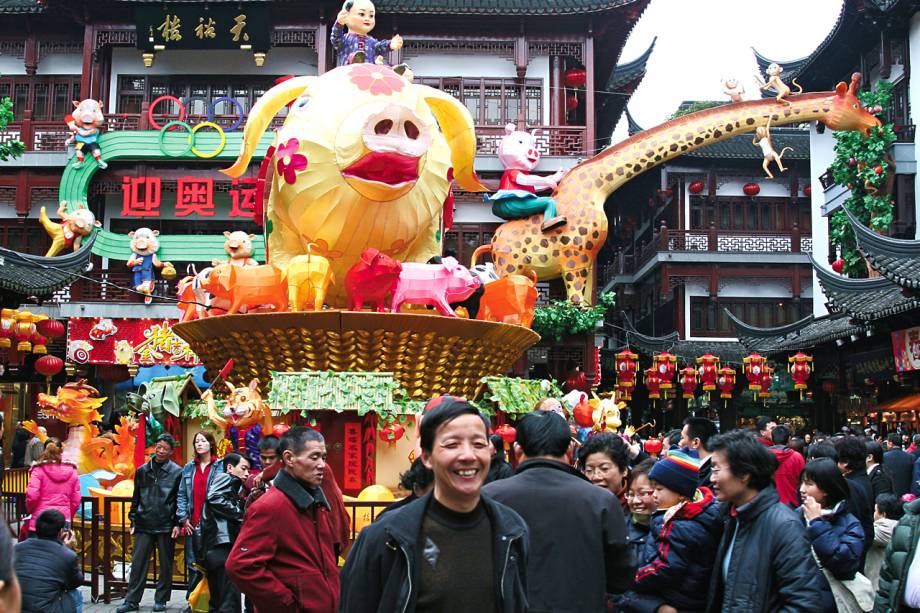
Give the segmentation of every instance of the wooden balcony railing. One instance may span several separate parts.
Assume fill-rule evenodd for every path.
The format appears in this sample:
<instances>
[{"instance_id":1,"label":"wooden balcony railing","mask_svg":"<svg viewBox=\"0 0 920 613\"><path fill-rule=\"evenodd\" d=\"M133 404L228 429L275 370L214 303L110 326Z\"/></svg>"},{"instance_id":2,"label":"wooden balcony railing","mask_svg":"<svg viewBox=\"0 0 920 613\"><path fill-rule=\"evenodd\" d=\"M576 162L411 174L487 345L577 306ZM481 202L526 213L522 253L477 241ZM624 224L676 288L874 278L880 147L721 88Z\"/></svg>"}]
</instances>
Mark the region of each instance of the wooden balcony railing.
<instances>
[{"instance_id":1,"label":"wooden balcony railing","mask_svg":"<svg viewBox=\"0 0 920 613\"><path fill-rule=\"evenodd\" d=\"M640 246L635 253L617 252L606 268L606 278L635 272L658 253L667 252L708 252L748 254L753 253L811 253L813 244L811 236L802 234L797 228L790 231L758 231L709 229L691 230L671 230L663 227L655 232L651 241Z\"/></svg>"},{"instance_id":2,"label":"wooden balcony railing","mask_svg":"<svg viewBox=\"0 0 920 613\"><path fill-rule=\"evenodd\" d=\"M80 278L68 287L61 289L43 300L44 303L58 304L78 302L91 302L142 303L144 297L131 291L133 287L131 270L107 269L95 269L89 272L83 273L84 278ZM161 303L166 304L173 303L176 296L176 280L168 281L157 278L154 289L154 303Z\"/></svg>"},{"instance_id":3,"label":"wooden balcony railing","mask_svg":"<svg viewBox=\"0 0 920 613\"><path fill-rule=\"evenodd\" d=\"M537 126L528 128L528 130L536 130L536 147L542 156L585 156L589 154L586 138L586 128L582 126ZM497 155L498 146L505 133L503 126L476 126L477 140L477 154L482 155Z\"/></svg>"},{"instance_id":4,"label":"wooden balcony railing","mask_svg":"<svg viewBox=\"0 0 920 613\"><path fill-rule=\"evenodd\" d=\"M903 143L915 143L915 125L911 124L906 125L902 124L894 124L893 129L896 136L896 142Z\"/></svg>"}]
</instances>

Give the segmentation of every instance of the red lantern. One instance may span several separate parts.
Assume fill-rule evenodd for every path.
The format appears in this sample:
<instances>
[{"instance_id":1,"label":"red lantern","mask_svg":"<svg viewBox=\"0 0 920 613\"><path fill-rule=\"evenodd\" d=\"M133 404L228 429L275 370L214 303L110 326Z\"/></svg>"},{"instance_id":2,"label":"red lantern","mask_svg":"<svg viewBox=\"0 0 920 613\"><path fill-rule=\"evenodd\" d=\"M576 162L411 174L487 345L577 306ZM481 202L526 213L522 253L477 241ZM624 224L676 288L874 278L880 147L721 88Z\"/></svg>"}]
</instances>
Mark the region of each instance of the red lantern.
<instances>
[{"instance_id":1,"label":"red lantern","mask_svg":"<svg viewBox=\"0 0 920 613\"><path fill-rule=\"evenodd\" d=\"M691 194L699 194L703 192L705 185L703 181L694 181L689 184L688 189Z\"/></svg>"},{"instance_id":2,"label":"red lantern","mask_svg":"<svg viewBox=\"0 0 920 613\"><path fill-rule=\"evenodd\" d=\"M36 360L35 365L35 370L46 378L46 382L50 392L50 386L51 378L62 370L65 362L59 357L51 355L46 355Z\"/></svg>"},{"instance_id":3,"label":"red lantern","mask_svg":"<svg viewBox=\"0 0 920 613\"><path fill-rule=\"evenodd\" d=\"M275 424L272 429L272 435L273 435L280 439L286 432L290 430L290 426L287 424Z\"/></svg>"},{"instance_id":4,"label":"red lantern","mask_svg":"<svg viewBox=\"0 0 920 613\"><path fill-rule=\"evenodd\" d=\"M839 258L833 262L831 266L834 272L839 274L843 274L845 265L845 261L841 258Z\"/></svg>"},{"instance_id":5,"label":"red lantern","mask_svg":"<svg viewBox=\"0 0 920 613\"><path fill-rule=\"evenodd\" d=\"M615 355L615 366L617 378L617 386L628 396L631 391L635 386L638 369L638 355L632 352L628 347Z\"/></svg>"},{"instance_id":6,"label":"red lantern","mask_svg":"<svg viewBox=\"0 0 920 613\"><path fill-rule=\"evenodd\" d=\"M571 68L566 70L563 76L563 81L566 87L573 88L582 88L586 85L587 75L585 68Z\"/></svg>"},{"instance_id":7,"label":"red lantern","mask_svg":"<svg viewBox=\"0 0 920 613\"><path fill-rule=\"evenodd\" d=\"M731 399L733 390L736 380L736 371L728 366L726 366L719 369L718 377L716 381L720 392L720 397L723 399Z\"/></svg>"},{"instance_id":8,"label":"red lantern","mask_svg":"<svg viewBox=\"0 0 920 613\"><path fill-rule=\"evenodd\" d=\"M669 352L663 352L652 357L654 369L656 369L659 379L661 389L668 390L674 388L673 381L676 370L677 357Z\"/></svg>"},{"instance_id":9,"label":"red lantern","mask_svg":"<svg viewBox=\"0 0 920 613\"><path fill-rule=\"evenodd\" d=\"M802 395L802 392L808 388L808 380L812 371L811 363L814 358L801 352L799 352L788 358L789 363L788 368L794 383L794 389L800 391L800 399Z\"/></svg>"},{"instance_id":10,"label":"red lantern","mask_svg":"<svg viewBox=\"0 0 920 613\"><path fill-rule=\"evenodd\" d=\"M663 444L661 440L656 438L648 439L644 444L644 448L645 452L651 455L656 456L661 453L663 448Z\"/></svg>"},{"instance_id":11,"label":"red lantern","mask_svg":"<svg viewBox=\"0 0 920 613\"><path fill-rule=\"evenodd\" d=\"M45 319L37 324L38 331L44 336L50 340L63 335L65 331L65 327L63 323L57 320L51 319Z\"/></svg>"},{"instance_id":12,"label":"red lantern","mask_svg":"<svg viewBox=\"0 0 920 613\"><path fill-rule=\"evenodd\" d=\"M768 398L772 396L770 390L773 380L772 378L775 370L767 364L764 364L761 379L760 391L759 395L764 398Z\"/></svg>"},{"instance_id":13,"label":"red lantern","mask_svg":"<svg viewBox=\"0 0 920 613\"><path fill-rule=\"evenodd\" d=\"M680 370L679 380L682 392L682 397L685 399L691 399L695 397L696 389L698 382L698 371L690 365Z\"/></svg>"},{"instance_id":14,"label":"red lantern","mask_svg":"<svg viewBox=\"0 0 920 613\"><path fill-rule=\"evenodd\" d=\"M378 435L381 440L388 443L392 447L396 442L403 437L405 430L403 426L395 423L391 423L379 431Z\"/></svg>"},{"instance_id":15,"label":"red lantern","mask_svg":"<svg viewBox=\"0 0 920 613\"><path fill-rule=\"evenodd\" d=\"M566 107L567 111L573 111L577 109L579 105L579 101L577 96L575 94L571 94L566 97Z\"/></svg>"},{"instance_id":16,"label":"red lantern","mask_svg":"<svg viewBox=\"0 0 920 613\"><path fill-rule=\"evenodd\" d=\"M810 197L812 193L812 189L810 185L808 185L803 188L803 192L806 197Z\"/></svg>"},{"instance_id":17,"label":"red lantern","mask_svg":"<svg viewBox=\"0 0 920 613\"><path fill-rule=\"evenodd\" d=\"M766 358L755 352L743 359L744 365L744 372L747 379L749 389L754 392L756 398L756 393L761 391L764 368L766 365Z\"/></svg>"},{"instance_id":18,"label":"red lantern","mask_svg":"<svg viewBox=\"0 0 920 613\"><path fill-rule=\"evenodd\" d=\"M500 426L494 430L495 434L499 435L502 439L504 443L504 447L505 451L509 451L512 443L516 440L516 429L508 424L507 423Z\"/></svg>"},{"instance_id":19,"label":"red lantern","mask_svg":"<svg viewBox=\"0 0 920 613\"><path fill-rule=\"evenodd\" d=\"M697 358L696 363L700 365L699 370L699 377L703 391L715 391L717 387L716 379L717 380L720 361L718 357L708 353Z\"/></svg>"},{"instance_id":20,"label":"red lantern","mask_svg":"<svg viewBox=\"0 0 920 613\"><path fill-rule=\"evenodd\" d=\"M652 366L643 371L644 375L644 382L648 392L649 399L656 400L661 398L661 379L655 366Z\"/></svg>"},{"instance_id":21,"label":"red lantern","mask_svg":"<svg viewBox=\"0 0 920 613\"><path fill-rule=\"evenodd\" d=\"M32 351L34 354L43 355L47 354L47 341L45 337L37 332L31 336L32 347Z\"/></svg>"},{"instance_id":22,"label":"red lantern","mask_svg":"<svg viewBox=\"0 0 920 613\"><path fill-rule=\"evenodd\" d=\"M750 197L753 197L759 194L760 190L759 184L752 182L743 185L743 190L744 194Z\"/></svg>"},{"instance_id":23,"label":"red lantern","mask_svg":"<svg viewBox=\"0 0 920 613\"><path fill-rule=\"evenodd\" d=\"M577 425L581 427L590 427L594 426L593 411L592 407L588 404L587 400L580 402L573 408L572 413L573 418Z\"/></svg>"}]
</instances>

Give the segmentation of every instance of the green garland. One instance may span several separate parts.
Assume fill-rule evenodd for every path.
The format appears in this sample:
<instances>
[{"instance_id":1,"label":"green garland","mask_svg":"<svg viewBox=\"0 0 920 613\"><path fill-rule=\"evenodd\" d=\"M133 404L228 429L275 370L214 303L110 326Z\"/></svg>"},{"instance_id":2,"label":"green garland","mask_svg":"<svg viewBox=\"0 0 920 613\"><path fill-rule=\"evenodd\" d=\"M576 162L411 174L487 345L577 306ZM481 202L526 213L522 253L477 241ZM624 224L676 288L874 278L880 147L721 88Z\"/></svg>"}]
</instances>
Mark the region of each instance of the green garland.
<instances>
[{"instance_id":1,"label":"green garland","mask_svg":"<svg viewBox=\"0 0 920 613\"><path fill-rule=\"evenodd\" d=\"M24 151L24 144L18 140L11 140L4 142L0 142L0 161L7 161L21 156ZM0 132L6 129L7 125L14 120L14 115L12 111L12 101L7 96L0 101Z\"/></svg>"},{"instance_id":2,"label":"green garland","mask_svg":"<svg viewBox=\"0 0 920 613\"><path fill-rule=\"evenodd\" d=\"M893 205L890 195L884 192L892 168L889 162L888 151L896 139L892 126L888 123L872 128L868 136L857 131L835 132L835 158L830 168L835 184L849 187L850 195L843 205L865 225L881 233L886 233L893 219ZM843 209L837 211L830 217L830 239L833 245L840 247L845 273L852 277L862 277L867 275L866 265L857 248L854 232ZM866 108L879 107L884 111L888 108L891 101L892 83L878 82L875 92L861 92L858 97Z\"/></svg>"},{"instance_id":3,"label":"green garland","mask_svg":"<svg viewBox=\"0 0 920 613\"><path fill-rule=\"evenodd\" d=\"M532 325L532 329L543 337L552 339L559 343L565 335L578 335L594 331L598 323L602 321L607 311L615 305L616 298L615 294L608 292L600 295L598 304L592 307L586 307L574 304L567 300L556 300L551 302L549 306L536 308Z\"/></svg>"}]
</instances>

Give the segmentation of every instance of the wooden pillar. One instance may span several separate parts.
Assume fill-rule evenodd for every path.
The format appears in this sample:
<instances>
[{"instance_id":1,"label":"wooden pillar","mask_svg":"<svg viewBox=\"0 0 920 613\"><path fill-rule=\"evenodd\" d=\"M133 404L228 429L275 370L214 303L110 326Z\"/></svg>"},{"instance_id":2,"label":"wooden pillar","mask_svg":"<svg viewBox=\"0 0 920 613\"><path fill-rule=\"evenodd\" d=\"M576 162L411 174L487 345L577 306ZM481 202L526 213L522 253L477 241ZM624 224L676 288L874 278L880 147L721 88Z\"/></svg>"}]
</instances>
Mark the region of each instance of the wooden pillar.
<instances>
[{"instance_id":1,"label":"wooden pillar","mask_svg":"<svg viewBox=\"0 0 920 613\"><path fill-rule=\"evenodd\" d=\"M317 69L318 75L322 75L329 69L328 64L328 60L329 32L328 27L321 14L321 21L315 33L315 48L317 55Z\"/></svg>"},{"instance_id":2,"label":"wooden pillar","mask_svg":"<svg viewBox=\"0 0 920 613\"><path fill-rule=\"evenodd\" d=\"M19 170L17 174L15 204L16 215L21 218L27 217L30 211L31 202L30 193L30 188L28 178L28 172L25 170ZM26 111L31 114L31 109Z\"/></svg>"},{"instance_id":3,"label":"wooden pillar","mask_svg":"<svg viewBox=\"0 0 920 613\"><path fill-rule=\"evenodd\" d=\"M561 126L566 124L565 113L565 96L563 78L563 58L557 55L553 55L550 61L551 65L550 70L549 86L550 116L550 125L555 126Z\"/></svg>"},{"instance_id":4,"label":"wooden pillar","mask_svg":"<svg viewBox=\"0 0 920 613\"><path fill-rule=\"evenodd\" d=\"M25 71L28 76L35 76L39 61L39 56L38 41L34 33L29 33L25 41L24 60Z\"/></svg>"},{"instance_id":5,"label":"wooden pillar","mask_svg":"<svg viewBox=\"0 0 920 613\"><path fill-rule=\"evenodd\" d=\"M595 77L594 54L594 39L593 26L589 26L588 33L584 43L584 59L586 71L585 102L585 121L586 125L585 140L585 153L592 156L596 150L596 128L595 105Z\"/></svg>"},{"instance_id":6,"label":"wooden pillar","mask_svg":"<svg viewBox=\"0 0 920 613\"><path fill-rule=\"evenodd\" d=\"M80 99L86 99L91 97L91 78L92 62L95 45L95 36L96 34L94 26L87 24L84 28L84 36L83 51L82 70L80 92Z\"/></svg>"}]
</instances>

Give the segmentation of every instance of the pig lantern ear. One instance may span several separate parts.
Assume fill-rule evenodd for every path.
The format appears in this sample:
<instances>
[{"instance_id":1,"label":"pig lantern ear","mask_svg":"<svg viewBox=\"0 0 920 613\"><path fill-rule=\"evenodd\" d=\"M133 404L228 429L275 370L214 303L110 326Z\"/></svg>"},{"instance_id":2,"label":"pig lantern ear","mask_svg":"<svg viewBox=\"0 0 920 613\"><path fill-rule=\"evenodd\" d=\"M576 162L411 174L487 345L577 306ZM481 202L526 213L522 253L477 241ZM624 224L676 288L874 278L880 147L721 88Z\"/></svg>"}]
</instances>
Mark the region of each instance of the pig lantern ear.
<instances>
[{"instance_id":1,"label":"pig lantern ear","mask_svg":"<svg viewBox=\"0 0 920 613\"><path fill-rule=\"evenodd\" d=\"M372 248L368 248L362 252L360 257L363 262L368 265L372 265L373 261L378 257L380 253L378 249Z\"/></svg>"}]
</instances>

